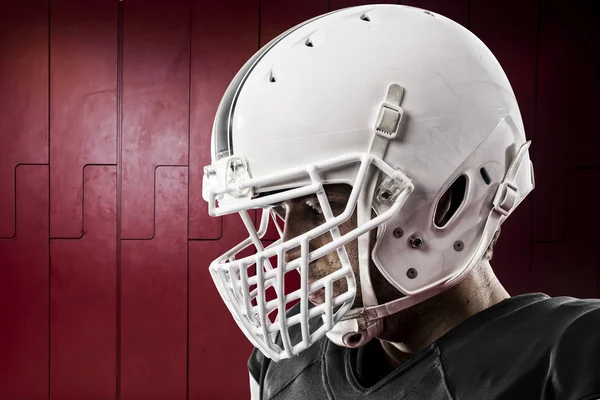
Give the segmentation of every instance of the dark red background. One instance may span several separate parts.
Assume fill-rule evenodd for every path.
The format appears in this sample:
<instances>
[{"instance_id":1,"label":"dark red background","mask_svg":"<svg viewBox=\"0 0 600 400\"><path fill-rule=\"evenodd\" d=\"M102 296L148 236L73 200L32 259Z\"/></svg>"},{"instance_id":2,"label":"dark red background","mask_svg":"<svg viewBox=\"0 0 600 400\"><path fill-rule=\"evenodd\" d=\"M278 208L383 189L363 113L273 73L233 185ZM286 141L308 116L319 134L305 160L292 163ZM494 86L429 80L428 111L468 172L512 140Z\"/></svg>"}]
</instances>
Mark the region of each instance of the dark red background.
<instances>
[{"instance_id":1,"label":"dark red background","mask_svg":"<svg viewBox=\"0 0 600 400\"><path fill-rule=\"evenodd\" d=\"M207 164L212 118L225 87L243 62L270 39L294 24L332 9L366 3L352 0L267 0L189 1L30 0L1 2L0 25L0 399L240 399L248 397L246 362L250 347L223 305L207 272L209 262L241 238L237 218L209 219L201 194L202 167ZM402 2L439 12L470 28L491 48L505 68L519 100L529 138L533 139L532 153L538 187L506 223L492 263L511 295L533 291L582 297L598 297L600 285L600 136L597 126L600 90L596 0L561 1L551 0L418 0Z\"/></svg>"}]
</instances>

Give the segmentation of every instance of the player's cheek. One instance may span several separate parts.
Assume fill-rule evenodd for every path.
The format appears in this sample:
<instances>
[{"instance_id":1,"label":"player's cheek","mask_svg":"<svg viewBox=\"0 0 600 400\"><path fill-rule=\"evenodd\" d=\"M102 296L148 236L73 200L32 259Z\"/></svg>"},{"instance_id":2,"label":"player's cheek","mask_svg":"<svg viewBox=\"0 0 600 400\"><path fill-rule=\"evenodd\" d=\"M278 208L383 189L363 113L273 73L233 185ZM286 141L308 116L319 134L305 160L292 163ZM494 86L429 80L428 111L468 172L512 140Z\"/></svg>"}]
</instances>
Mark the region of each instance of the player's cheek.
<instances>
[{"instance_id":1,"label":"player's cheek","mask_svg":"<svg viewBox=\"0 0 600 400\"><path fill-rule=\"evenodd\" d=\"M333 283L333 287L334 297L336 297L347 292L348 290L348 285L346 279L342 279L338 280Z\"/></svg>"}]
</instances>

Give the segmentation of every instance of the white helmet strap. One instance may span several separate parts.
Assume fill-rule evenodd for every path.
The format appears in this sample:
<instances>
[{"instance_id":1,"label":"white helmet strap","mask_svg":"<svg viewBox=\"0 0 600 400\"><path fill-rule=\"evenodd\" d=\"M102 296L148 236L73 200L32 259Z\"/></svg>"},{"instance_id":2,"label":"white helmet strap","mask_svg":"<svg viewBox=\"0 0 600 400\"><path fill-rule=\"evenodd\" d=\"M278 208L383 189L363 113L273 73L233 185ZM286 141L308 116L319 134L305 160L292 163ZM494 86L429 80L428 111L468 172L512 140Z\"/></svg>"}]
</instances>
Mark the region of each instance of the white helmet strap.
<instances>
[{"instance_id":1,"label":"white helmet strap","mask_svg":"<svg viewBox=\"0 0 600 400\"><path fill-rule=\"evenodd\" d=\"M381 333L383 329L382 319L373 312L369 314L368 310L377 306L378 302L372 284L370 273L370 231L358 237L358 259L363 308L349 311L342 321L338 322L332 330L327 333L328 338L338 345L352 348L362 346ZM404 112L400 106L405 90L397 84L391 84L388 90L386 101L381 104L374 130L373 138L369 152L383 160L390 139L396 138ZM357 204L357 227L370 221L373 199L378 179L378 171L372 168L366 180L367 184L361 192Z\"/></svg>"}]
</instances>

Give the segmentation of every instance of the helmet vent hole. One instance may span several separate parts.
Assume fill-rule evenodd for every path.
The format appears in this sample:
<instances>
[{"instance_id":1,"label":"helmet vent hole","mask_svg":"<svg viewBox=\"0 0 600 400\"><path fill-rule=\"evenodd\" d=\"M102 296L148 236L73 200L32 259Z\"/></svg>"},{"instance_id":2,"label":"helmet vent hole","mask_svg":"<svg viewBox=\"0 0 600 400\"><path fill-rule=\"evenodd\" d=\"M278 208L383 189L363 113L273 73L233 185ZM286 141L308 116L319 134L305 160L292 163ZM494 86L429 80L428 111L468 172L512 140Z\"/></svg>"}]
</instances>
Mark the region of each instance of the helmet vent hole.
<instances>
[{"instance_id":1,"label":"helmet vent hole","mask_svg":"<svg viewBox=\"0 0 600 400\"><path fill-rule=\"evenodd\" d=\"M369 22L371 21L370 17L366 14L362 14L360 18L360 19L364 21Z\"/></svg>"},{"instance_id":2,"label":"helmet vent hole","mask_svg":"<svg viewBox=\"0 0 600 400\"><path fill-rule=\"evenodd\" d=\"M486 185L490 185L491 181L491 180L487 171L484 166L480 169L480 173L483 179L486 184Z\"/></svg>"},{"instance_id":3,"label":"helmet vent hole","mask_svg":"<svg viewBox=\"0 0 600 400\"><path fill-rule=\"evenodd\" d=\"M456 214L460 207L463 203L466 195L467 179L465 175L459 176L439 199L435 209L434 222L435 226L439 228L444 228L448 223Z\"/></svg>"},{"instance_id":4,"label":"helmet vent hole","mask_svg":"<svg viewBox=\"0 0 600 400\"><path fill-rule=\"evenodd\" d=\"M269 81L273 83L276 82L276 79L273 73L273 71L271 71L269 75Z\"/></svg>"},{"instance_id":5,"label":"helmet vent hole","mask_svg":"<svg viewBox=\"0 0 600 400\"><path fill-rule=\"evenodd\" d=\"M313 47L313 43L311 39L309 38L308 38L305 43L306 46L309 47Z\"/></svg>"}]
</instances>

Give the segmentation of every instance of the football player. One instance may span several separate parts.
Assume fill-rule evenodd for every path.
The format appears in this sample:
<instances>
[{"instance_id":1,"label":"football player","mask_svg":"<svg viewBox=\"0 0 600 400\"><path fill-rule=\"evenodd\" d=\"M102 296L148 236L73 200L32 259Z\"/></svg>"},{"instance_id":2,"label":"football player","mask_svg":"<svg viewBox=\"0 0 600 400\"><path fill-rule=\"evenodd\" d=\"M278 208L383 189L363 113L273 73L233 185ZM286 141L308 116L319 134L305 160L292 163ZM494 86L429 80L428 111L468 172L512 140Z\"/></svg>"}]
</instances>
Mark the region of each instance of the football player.
<instances>
[{"instance_id":1,"label":"football player","mask_svg":"<svg viewBox=\"0 0 600 400\"><path fill-rule=\"evenodd\" d=\"M494 55L474 34L446 17L421 9L396 5L368 5L331 12L295 26L260 49L234 77L220 104L212 132L211 164L204 169L203 194L212 217L238 212L248 230L248 238L212 263L210 270L219 292L241 330L256 348L248 363L253 399L595 399L600 397L600 301L550 297L540 293L510 297L489 265L501 225L534 187L534 174L520 111L510 83ZM260 218L255 226L253 209ZM275 232L276 241L265 240Z\"/></svg>"}]
</instances>

